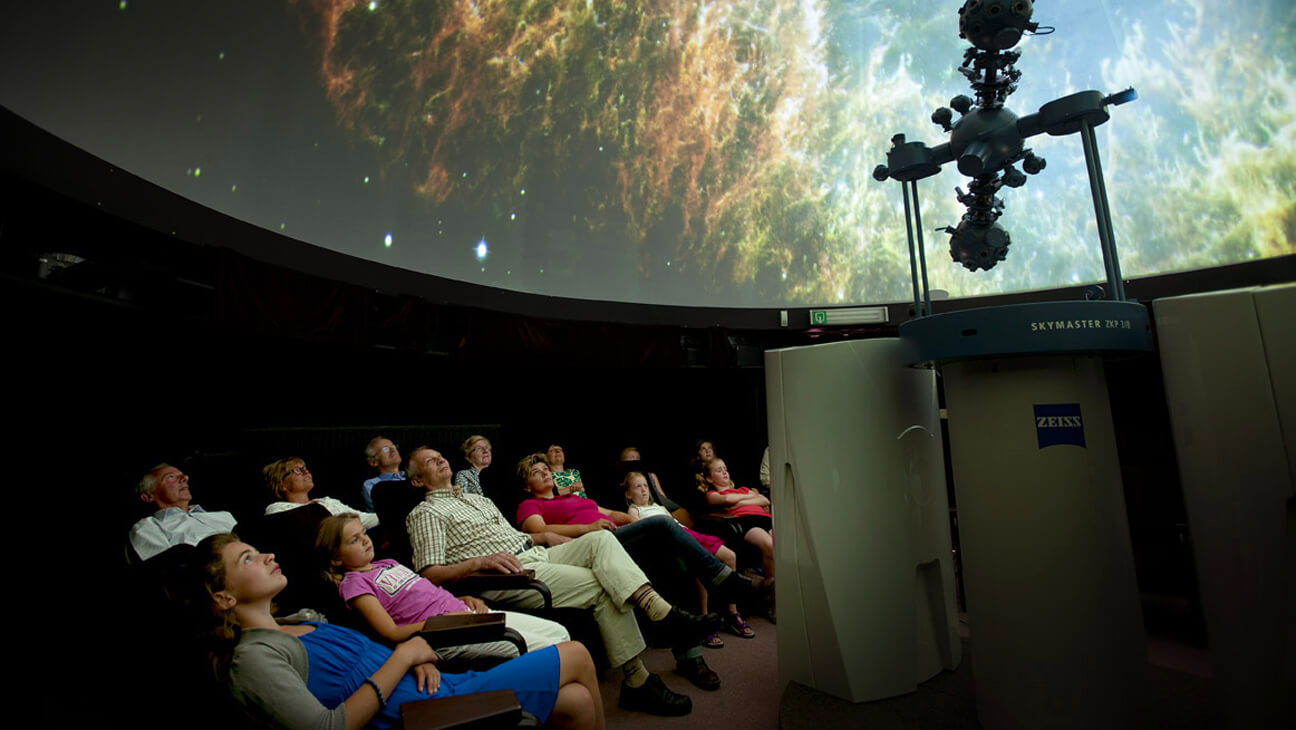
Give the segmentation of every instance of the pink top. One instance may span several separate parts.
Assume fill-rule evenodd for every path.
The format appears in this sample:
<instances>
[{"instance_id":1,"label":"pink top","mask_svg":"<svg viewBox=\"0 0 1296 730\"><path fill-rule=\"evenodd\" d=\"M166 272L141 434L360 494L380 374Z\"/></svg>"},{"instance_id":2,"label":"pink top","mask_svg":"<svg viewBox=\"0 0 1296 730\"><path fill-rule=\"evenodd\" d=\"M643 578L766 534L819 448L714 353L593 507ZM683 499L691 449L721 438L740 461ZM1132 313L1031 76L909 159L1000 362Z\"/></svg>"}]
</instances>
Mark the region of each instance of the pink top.
<instances>
[{"instance_id":1,"label":"pink top","mask_svg":"<svg viewBox=\"0 0 1296 730\"><path fill-rule=\"evenodd\" d=\"M369 571L350 571L343 578L339 586L339 592L343 600L349 603L352 599L366 594L375 596L397 626L419 623L430 617L452 612L468 610L468 606L453 595L392 559L373 561L373 569Z\"/></svg>"},{"instance_id":2,"label":"pink top","mask_svg":"<svg viewBox=\"0 0 1296 730\"><path fill-rule=\"evenodd\" d=\"M569 494L548 499L544 499L533 497L523 500L518 507L517 524L521 525L529 516L540 515L547 524L560 524L569 525L590 524L605 518L593 500L573 494Z\"/></svg>"},{"instance_id":3,"label":"pink top","mask_svg":"<svg viewBox=\"0 0 1296 730\"><path fill-rule=\"evenodd\" d=\"M764 507L747 504L745 505L729 506L725 507L726 514L737 517L749 515L766 516L770 515L769 511ZM733 493L746 495L760 493L747 487L738 487L740 488L720 489L715 489L716 492L723 495Z\"/></svg>"}]
</instances>

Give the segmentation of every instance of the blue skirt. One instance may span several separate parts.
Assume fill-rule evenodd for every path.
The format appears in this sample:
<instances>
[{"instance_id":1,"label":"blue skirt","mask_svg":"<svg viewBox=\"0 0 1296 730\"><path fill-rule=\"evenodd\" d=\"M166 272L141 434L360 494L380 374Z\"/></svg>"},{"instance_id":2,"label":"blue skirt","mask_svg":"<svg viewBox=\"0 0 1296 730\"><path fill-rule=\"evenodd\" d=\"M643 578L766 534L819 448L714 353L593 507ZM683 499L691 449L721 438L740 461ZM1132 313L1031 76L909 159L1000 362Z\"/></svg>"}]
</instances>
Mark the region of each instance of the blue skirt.
<instances>
[{"instance_id":1,"label":"blue skirt","mask_svg":"<svg viewBox=\"0 0 1296 730\"><path fill-rule=\"evenodd\" d=\"M447 697L501 689L512 689L524 710L536 716L542 723L547 721L556 700L560 670L560 660L556 646L552 646L508 661L484 672L471 671L463 674L442 674L440 689L434 694L419 693L412 674L405 675L387 700L386 708L370 722L371 727L388 728L399 721L399 706L405 702L440 697ZM316 629L300 637L306 649L309 661L307 685L311 693L327 708L334 709L357 691L391 656L392 650L369 639L356 631L328 624L313 624Z\"/></svg>"}]
</instances>

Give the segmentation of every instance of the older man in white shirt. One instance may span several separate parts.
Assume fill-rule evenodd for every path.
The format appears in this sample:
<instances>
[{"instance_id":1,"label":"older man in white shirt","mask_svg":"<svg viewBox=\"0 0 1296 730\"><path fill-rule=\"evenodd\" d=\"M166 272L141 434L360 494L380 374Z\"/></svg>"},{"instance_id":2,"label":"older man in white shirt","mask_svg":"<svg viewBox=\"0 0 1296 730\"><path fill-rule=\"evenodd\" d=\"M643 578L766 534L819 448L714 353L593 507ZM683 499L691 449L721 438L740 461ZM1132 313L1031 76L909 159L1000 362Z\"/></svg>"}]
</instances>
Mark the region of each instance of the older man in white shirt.
<instances>
[{"instance_id":1,"label":"older man in white shirt","mask_svg":"<svg viewBox=\"0 0 1296 730\"><path fill-rule=\"evenodd\" d=\"M153 514L138 521L130 530L130 542L140 559L146 560L178 544L194 545L209 535L232 531L237 522L231 513L224 511L208 512L199 506L191 504L189 477L180 470L163 462L151 470L137 484L137 494L141 500L158 508Z\"/></svg>"}]
</instances>

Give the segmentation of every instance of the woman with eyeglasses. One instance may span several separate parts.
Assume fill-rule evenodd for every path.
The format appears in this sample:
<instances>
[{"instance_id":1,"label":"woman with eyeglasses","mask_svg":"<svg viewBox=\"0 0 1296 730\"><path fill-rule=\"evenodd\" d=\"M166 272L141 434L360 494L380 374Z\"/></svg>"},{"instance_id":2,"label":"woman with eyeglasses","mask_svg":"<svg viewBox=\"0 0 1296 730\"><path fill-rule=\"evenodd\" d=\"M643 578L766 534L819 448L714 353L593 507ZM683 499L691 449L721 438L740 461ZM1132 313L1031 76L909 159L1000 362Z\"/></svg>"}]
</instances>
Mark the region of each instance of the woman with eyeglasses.
<instances>
[{"instance_id":1,"label":"woman with eyeglasses","mask_svg":"<svg viewBox=\"0 0 1296 730\"><path fill-rule=\"evenodd\" d=\"M492 450L491 443L483 436L475 434L466 439L461 445L461 450L470 465L469 469L461 470L455 474L454 482L461 492L485 496L481 485L480 478L481 471L490 466L492 458Z\"/></svg>"},{"instance_id":2,"label":"woman with eyeglasses","mask_svg":"<svg viewBox=\"0 0 1296 730\"><path fill-rule=\"evenodd\" d=\"M297 508L313 502L322 505L332 514L356 513L367 531L379 525L379 517L371 512L363 512L330 497L310 498L309 493L314 487L313 477L301 458L292 457L273 462L262 469L267 485L277 501L273 502L266 507L265 514L269 515Z\"/></svg>"}]
</instances>

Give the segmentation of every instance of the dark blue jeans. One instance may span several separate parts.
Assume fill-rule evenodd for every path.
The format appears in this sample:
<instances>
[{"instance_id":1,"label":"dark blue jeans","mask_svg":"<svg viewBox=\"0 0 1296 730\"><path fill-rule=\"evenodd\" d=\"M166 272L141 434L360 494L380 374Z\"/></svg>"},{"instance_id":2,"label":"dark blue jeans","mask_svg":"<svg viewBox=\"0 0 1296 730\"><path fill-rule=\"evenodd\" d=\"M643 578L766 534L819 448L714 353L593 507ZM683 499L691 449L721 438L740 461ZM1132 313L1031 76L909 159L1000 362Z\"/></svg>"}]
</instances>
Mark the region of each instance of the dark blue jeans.
<instances>
[{"instance_id":1,"label":"dark blue jeans","mask_svg":"<svg viewBox=\"0 0 1296 730\"><path fill-rule=\"evenodd\" d=\"M695 578L708 587L716 583L728 569L704 548L673 519L655 517L617 527L614 534L627 552L644 571L655 589L673 602L692 605L695 594L692 587Z\"/></svg>"}]
</instances>

